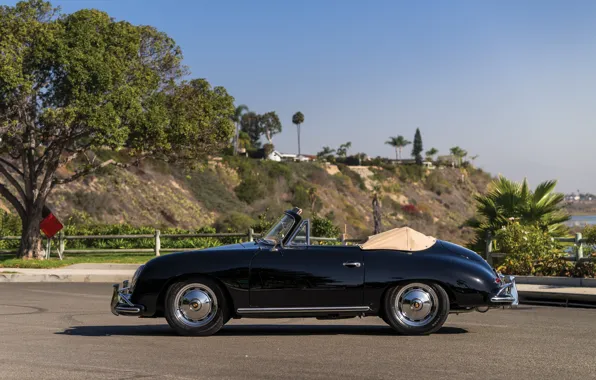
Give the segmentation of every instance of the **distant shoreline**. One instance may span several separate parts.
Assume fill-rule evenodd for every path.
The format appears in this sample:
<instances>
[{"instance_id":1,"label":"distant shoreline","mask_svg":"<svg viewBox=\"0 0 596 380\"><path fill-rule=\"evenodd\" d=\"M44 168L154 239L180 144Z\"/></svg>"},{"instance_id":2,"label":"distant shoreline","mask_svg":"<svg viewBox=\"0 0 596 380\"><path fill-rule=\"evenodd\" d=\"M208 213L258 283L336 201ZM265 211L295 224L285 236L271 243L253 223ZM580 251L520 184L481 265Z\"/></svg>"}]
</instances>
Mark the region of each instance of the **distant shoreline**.
<instances>
[{"instance_id":1,"label":"distant shoreline","mask_svg":"<svg viewBox=\"0 0 596 380\"><path fill-rule=\"evenodd\" d=\"M596 211L588 212L590 211L581 212L583 211L571 212L567 211L570 216L596 216Z\"/></svg>"}]
</instances>

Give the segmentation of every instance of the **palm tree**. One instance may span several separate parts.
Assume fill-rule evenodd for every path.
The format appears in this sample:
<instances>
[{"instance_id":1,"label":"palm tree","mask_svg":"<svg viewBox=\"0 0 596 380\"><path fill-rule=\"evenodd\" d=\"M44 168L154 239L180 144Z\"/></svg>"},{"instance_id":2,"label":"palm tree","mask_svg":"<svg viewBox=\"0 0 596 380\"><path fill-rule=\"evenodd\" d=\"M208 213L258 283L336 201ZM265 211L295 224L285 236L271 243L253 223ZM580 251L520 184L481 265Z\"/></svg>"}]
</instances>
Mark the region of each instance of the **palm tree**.
<instances>
[{"instance_id":1,"label":"palm tree","mask_svg":"<svg viewBox=\"0 0 596 380\"><path fill-rule=\"evenodd\" d=\"M463 159L464 158L467 156L468 152L465 150L464 150L458 146L457 146L450 149L450 153L457 158L458 162L458 166L461 166Z\"/></svg>"},{"instance_id":2,"label":"palm tree","mask_svg":"<svg viewBox=\"0 0 596 380\"><path fill-rule=\"evenodd\" d=\"M438 152L438 150L434 147L429 150L425 152L427 159L428 160L432 161L433 160L433 156L437 154Z\"/></svg>"},{"instance_id":3,"label":"palm tree","mask_svg":"<svg viewBox=\"0 0 596 380\"><path fill-rule=\"evenodd\" d=\"M564 194L554 192L557 181L553 180L543 182L538 185L535 190L531 190L525 178L521 183L515 182L500 176L490 184L488 193L484 195L479 195L475 197L477 204L476 209L480 220L476 223L477 241L483 241L486 237L487 231L492 233L505 226L513 219L517 220L520 224L535 225L554 236L563 235L567 229L562 223L570 219L569 215L562 210Z\"/></svg>"},{"instance_id":4,"label":"palm tree","mask_svg":"<svg viewBox=\"0 0 596 380\"><path fill-rule=\"evenodd\" d=\"M317 153L317 157L324 157L332 154L336 151L328 146L324 146L321 151Z\"/></svg>"},{"instance_id":5,"label":"palm tree","mask_svg":"<svg viewBox=\"0 0 596 380\"><path fill-rule=\"evenodd\" d=\"M304 115L299 111L294 114L292 118L292 122L297 126L298 142L298 156L302 155L301 154L300 143L300 127L301 125L304 121Z\"/></svg>"},{"instance_id":6,"label":"palm tree","mask_svg":"<svg viewBox=\"0 0 596 380\"><path fill-rule=\"evenodd\" d=\"M239 134L240 124L241 119L243 114L248 111L248 107L246 105L242 104L235 108L235 111L231 118L235 125L235 132L233 148L234 148L234 155L236 155L238 151Z\"/></svg>"},{"instance_id":7,"label":"palm tree","mask_svg":"<svg viewBox=\"0 0 596 380\"><path fill-rule=\"evenodd\" d=\"M399 160L401 157L401 153L403 148L411 143L411 142L407 140L402 136L401 135L396 137L392 137L387 141L384 143L393 146L396 150L396 160Z\"/></svg>"},{"instance_id":8,"label":"palm tree","mask_svg":"<svg viewBox=\"0 0 596 380\"><path fill-rule=\"evenodd\" d=\"M340 157L344 157L344 159L347 155L349 148L351 148L351 142L347 142L345 143L340 145L337 150L337 155Z\"/></svg>"}]
</instances>

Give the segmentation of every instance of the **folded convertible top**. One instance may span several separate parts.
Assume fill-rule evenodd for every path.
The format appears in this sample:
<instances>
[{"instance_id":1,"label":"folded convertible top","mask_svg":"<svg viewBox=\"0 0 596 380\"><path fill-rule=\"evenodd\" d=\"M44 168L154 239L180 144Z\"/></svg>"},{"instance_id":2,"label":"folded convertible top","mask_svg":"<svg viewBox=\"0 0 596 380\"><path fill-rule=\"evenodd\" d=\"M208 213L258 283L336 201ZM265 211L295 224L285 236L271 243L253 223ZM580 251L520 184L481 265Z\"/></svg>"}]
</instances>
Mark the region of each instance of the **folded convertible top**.
<instances>
[{"instance_id":1,"label":"folded convertible top","mask_svg":"<svg viewBox=\"0 0 596 380\"><path fill-rule=\"evenodd\" d=\"M396 228L373 236L369 236L366 242L360 245L360 248L364 250L374 250L383 249L407 251L420 251L431 247L436 243L436 239L425 235L408 227L403 227L401 228Z\"/></svg>"}]
</instances>

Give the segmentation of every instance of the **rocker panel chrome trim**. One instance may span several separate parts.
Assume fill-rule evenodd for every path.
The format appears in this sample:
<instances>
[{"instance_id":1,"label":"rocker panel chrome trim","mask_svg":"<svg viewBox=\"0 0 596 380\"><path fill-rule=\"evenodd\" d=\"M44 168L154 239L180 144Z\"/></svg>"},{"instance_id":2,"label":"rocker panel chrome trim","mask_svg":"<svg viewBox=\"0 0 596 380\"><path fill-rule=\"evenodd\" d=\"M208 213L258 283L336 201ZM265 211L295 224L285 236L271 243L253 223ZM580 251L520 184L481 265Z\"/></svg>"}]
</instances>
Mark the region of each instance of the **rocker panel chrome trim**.
<instances>
[{"instance_id":1,"label":"rocker panel chrome trim","mask_svg":"<svg viewBox=\"0 0 596 380\"><path fill-rule=\"evenodd\" d=\"M363 312L370 311L370 307L366 306L352 306L350 307L290 307L256 308L241 308L237 309L237 313L243 315L257 314L276 313L321 313L344 312Z\"/></svg>"}]
</instances>

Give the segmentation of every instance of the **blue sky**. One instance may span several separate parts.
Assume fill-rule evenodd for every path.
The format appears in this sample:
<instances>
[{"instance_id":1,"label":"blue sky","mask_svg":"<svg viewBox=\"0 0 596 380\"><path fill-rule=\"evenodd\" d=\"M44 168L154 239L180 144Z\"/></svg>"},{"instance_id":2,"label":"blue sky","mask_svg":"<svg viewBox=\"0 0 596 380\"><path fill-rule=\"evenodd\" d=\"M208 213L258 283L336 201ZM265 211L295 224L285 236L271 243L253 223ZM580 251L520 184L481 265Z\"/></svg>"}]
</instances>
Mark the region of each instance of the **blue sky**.
<instances>
[{"instance_id":1,"label":"blue sky","mask_svg":"<svg viewBox=\"0 0 596 380\"><path fill-rule=\"evenodd\" d=\"M389 136L403 135L412 141L416 127L421 129L425 149L435 147L445 155L452 146L459 145L472 155L479 154L476 164L494 174L501 173L518 181L527 176L532 186L545 179L559 179L559 191L596 191L596 176L592 174L595 155L596 129L596 2L587 0L561 1L537 0L513 1L353 1L349 0L185 1L112 0L92 1L63 0L52 2L68 13L83 8L97 8L108 12L111 16L138 24L150 24L172 36L182 48L193 77L207 78L213 85L222 85L241 103L258 112L277 111L284 125L284 131L273 139L277 148L285 152L297 151L296 132L290 116L300 109L305 115L302 136L302 152L315 154L324 145L335 147L346 141L352 141L352 152L393 157L392 148L384 144Z\"/></svg>"}]
</instances>

